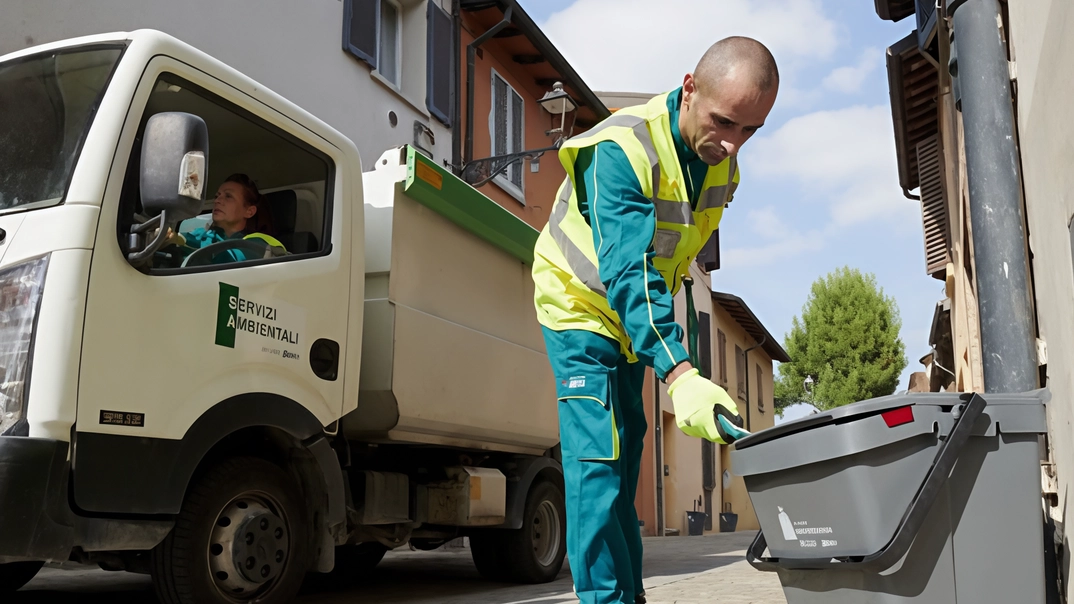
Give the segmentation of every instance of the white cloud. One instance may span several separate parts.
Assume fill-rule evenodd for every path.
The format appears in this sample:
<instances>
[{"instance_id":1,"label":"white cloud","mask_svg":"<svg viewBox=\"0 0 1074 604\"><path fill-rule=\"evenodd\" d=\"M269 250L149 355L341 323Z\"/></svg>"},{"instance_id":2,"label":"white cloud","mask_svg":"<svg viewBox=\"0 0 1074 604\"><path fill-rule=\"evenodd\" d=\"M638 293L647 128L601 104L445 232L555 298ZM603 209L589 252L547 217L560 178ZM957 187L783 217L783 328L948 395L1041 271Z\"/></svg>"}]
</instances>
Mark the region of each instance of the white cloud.
<instances>
[{"instance_id":1,"label":"white cloud","mask_svg":"<svg viewBox=\"0 0 1074 604\"><path fill-rule=\"evenodd\" d=\"M862 52L861 57L857 65L840 67L833 70L822 82L824 88L838 92L849 94L859 92L865 80L880 64L879 57L884 56L878 49L870 48Z\"/></svg>"},{"instance_id":2,"label":"white cloud","mask_svg":"<svg viewBox=\"0 0 1074 604\"><path fill-rule=\"evenodd\" d=\"M750 36L766 44L776 58L785 81L794 81L789 72L806 61L830 58L838 45L837 26L824 12L819 0L662 0L658 3L647 0L579 0L551 17L541 27L593 90L660 92L679 86L685 74L691 72L706 49L717 40L732 35Z\"/></svg>"},{"instance_id":3,"label":"white cloud","mask_svg":"<svg viewBox=\"0 0 1074 604\"><path fill-rule=\"evenodd\" d=\"M770 207L765 207L755 210L751 210L747 216L747 219L754 233L765 239L779 239L788 235L791 231L790 227L786 224L774 208Z\"/></svg>"},{"instance_id":4,"label":"white cloud","mask_svg":"<svg viewBox=\"0 0 1074 604\"><path fill-rule=\"evenodd\" d=\"M739 269L768 265L808 252L814 252L822 249L827 238L823 232L815 231L800 233L785 233L776 240L759 246L731 248L721 253L721 262Z\"/></svg>"},{"instance_id":5,"label":"white cloud","mask_svg":"<svg viewBox=\"0 0 1074 604\"><path fill-rule=\"evenodd\" d=\"M876 219L896 218L904 225L914 225L918 205L902 196L899 184L890 111L885 105L868 107L858 106L835 110L819 111L791 119L770 136L757 139L746 152L754 160L749 163L761 176L796 179L812 198L827 201L833 224L844 227Z\"/></svg>"}]
</instances>

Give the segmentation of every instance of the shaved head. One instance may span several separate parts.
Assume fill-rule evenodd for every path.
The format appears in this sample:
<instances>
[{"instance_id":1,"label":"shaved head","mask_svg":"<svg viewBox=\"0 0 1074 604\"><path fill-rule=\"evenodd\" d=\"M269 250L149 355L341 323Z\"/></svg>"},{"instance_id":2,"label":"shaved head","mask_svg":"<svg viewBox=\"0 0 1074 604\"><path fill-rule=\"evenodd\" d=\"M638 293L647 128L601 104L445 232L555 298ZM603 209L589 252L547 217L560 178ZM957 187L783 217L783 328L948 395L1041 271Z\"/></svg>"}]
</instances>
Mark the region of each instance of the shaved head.
<instances>
[{"instance_id":1,"label":"shaved head","mask_svg":"<svg viewBox=\"0 0 1074 604\"><path fill-rule=\"evenodd\" d=\"M758 88L762 92L768 92L780 82L775 59L765 46L752 38L735 36L722 39L711 46L702 57L694 71L693 76L702 90L710 90L721 85L731 76L738 80L747 82Z\"/></svg>"},{"instance_id":2,"label":"shaved head","mask_svg":"<svg viewBox=\"0 0 1074 604\"><path fill-rule=\"evenodd\" d=\"M744 37L728 37L712 45L702 57L693 73L684 77L679 119L679 130L687 146L709 165L716 165L737 154L740 148L764 123L774 104L778 89L779 77L775 61L768 49L758 41Z\"/></svg>"}]
</instances>

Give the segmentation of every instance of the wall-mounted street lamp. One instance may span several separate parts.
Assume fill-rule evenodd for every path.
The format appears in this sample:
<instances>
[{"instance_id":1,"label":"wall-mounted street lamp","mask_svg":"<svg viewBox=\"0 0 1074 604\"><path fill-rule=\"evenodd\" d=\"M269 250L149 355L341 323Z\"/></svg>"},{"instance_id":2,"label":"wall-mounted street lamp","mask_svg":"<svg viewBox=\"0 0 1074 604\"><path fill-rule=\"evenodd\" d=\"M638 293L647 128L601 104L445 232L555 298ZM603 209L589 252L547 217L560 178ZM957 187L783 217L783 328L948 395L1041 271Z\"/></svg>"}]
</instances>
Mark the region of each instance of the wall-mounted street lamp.
<instances>
[{"instance_id":1,"label":"wall-mounted street lamp","mask_svg":"<svg viewBox=\"0 0 1074 604\"><path fill-rule=\"evenodd\" d=\"M528 159L534 162L545 152L558 150L563 141L572 135L578 107L576 103L564 89L561 82L555 82L552 89L545 94L537 103L549 114L552 128L546 131L546 135L552 137L554 143L550 146L473 160L463 166L461 178L476 188L484 185L515 163ZM565 126L568 113L573 115L570 127ZM472 132L472 124L468 124L466 128ZM560 119L558 127L556 125L556 116Z\"/></svg>"}]
</instances>

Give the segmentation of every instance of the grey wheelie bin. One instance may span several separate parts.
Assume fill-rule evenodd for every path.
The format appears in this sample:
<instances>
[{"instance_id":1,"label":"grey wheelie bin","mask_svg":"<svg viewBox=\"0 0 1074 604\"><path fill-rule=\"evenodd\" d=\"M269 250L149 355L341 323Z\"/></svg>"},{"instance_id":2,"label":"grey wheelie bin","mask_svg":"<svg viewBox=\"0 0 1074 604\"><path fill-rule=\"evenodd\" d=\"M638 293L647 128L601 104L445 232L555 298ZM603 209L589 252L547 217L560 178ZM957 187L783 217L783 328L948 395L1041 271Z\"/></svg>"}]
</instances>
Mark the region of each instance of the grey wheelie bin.
<instances>
[{"instance_id":1,"label":"grey wheelie bin","mask_svg":"<svg viewBox=\"0 0 1074 604\"><path fill-rule=\"evenodd\" d=\"M908 394L877 398L776 426L738 441L730 454L733 473L743 476L761 528L746 557L756 569L778 572L788 604L834 603L1042 604L1046 601L1038 436L1046 432L1046 390L1019 394Z\"/></svg>"}]
</instances>

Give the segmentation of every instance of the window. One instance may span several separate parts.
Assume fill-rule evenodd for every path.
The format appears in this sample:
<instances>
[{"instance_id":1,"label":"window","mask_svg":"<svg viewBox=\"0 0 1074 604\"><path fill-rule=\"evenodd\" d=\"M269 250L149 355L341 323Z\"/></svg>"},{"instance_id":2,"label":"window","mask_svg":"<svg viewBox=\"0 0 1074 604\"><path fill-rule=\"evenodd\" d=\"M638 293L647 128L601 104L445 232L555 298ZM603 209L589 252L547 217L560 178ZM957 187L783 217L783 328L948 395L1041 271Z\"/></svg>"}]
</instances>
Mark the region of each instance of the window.
<instances>
[{"instance_id":1,"label":"window","mask_svg":"<svg viewBox=\"0 0 1074 604\"><path fill-rule=\"evenodd\" d=\"M746 383L747 371L745 355L741 347L736 344L735 351L736 368L737 390L738 396L741 400L746 401Z\"/></svg>"},{"instance_id":2,"label":"window","mask_svg":"<svg viewBox=\"0 0 1074 604\"><path fill-rule=\"evenodd\" d=\"M343 48L370 65L386 80L397 86L400 85L402 26L402 8L393 0L346 0L344 8Z\"/></svg>"},{"instance_id":3,"label":"window","mask_svg":"<svg viewBox=\"0 0 1074 604\"><path fill-rule=\"evenodd\" d=\"M139 127L142 133L150 116L163 112L179 111L196 115L205 121L209 136L208 173L201 215L170 227L180 236L158 250L138 267L153 273L225 268L236 263L265 263L323 254L328 249L331 167L329 158L292 135L252 115L239 106L173 74L166 73L156 80ZM140 213L139 185L141 146L137 142L128 161L117 228L121 249L132 252L129 241L132 225L143 223L149 218ZM222 218L219 212L214 215L214 202L218 192L222 192L221 205L235 202L238 214Z\"/></svg>"},{"instance_id":4,"label":"window","mask_svg":"<svg viewBox=\"0 0 1074 604\"><path fill-rule=\"evenodd\" d=\"M719 382L726 387L728 380L728 372L726 354L726 347L727 345L725 333L721 330L717 330L717 349L719 369Z\"/></svg>"},{"instance_id":5,"label":"window","mask_svg":"<svg viewBox=\"0 0 1074 604\"><path fill-rule=\"evenodd\" d=\"M452 17L432 1L428 1L428 28L427 53L427 82L426 105L432 115L448 128L452 125L451 118L454 107L453 101L454 85L454 23Z\"/></svg>"},{"instance_id":6,"label":"window","mask_svg":"<svg viewBox=\"0 0 1074 604\"><path fill-rule=\"evenodd\" d=\"M383 77L394 84L399 85L401 25L400 9L395 3L389 0L380 0L380 12L378 34L378 52L377 69Z\"/></svg>"},{"instance_id":7,"label":"window","mask_svg":"<svg viewBox=\"0 0 1074 604\"><path fill-rule=\"evenodd\" d=\"M763 375L761 366L758 364L756 367L756 386L757 400L759 412L763 414L765 411L762 381Z\"/></svg>"},{"instance_id":8,"label":"window","mask_svg":"<svg viewBox=\"0 0 1074 604\"><path fill-rule=\"evenodd\" d=\"M710 314L703 312L699 312L699 361L700 365L699 372L704 378L711 379L712 375L711 333L711 327Z\"/></svg>"},{"instance_id":9,"label":"window","mask_svg":"<svg viewBox=\"0 0 1074 604\"><path fill-rule=\"evenodd\" d=\"M450 5L444 0L343 0L342 49L372 68L370 75L423 115L433 117L446 126L451 127L455 100L455 20L441 5Z\"/></svg>"},{"instance_id":10,"label":"window","mask_svg":"<svg viewBox=\"0 0 1074 604\"><path fill-rule=\"evenodd\" d=\"M492 76L492 113L490 121L490 132L492 144L492 155L497 156L524 151L523 129L524 125L524 107L522 98L500 75L493 71ZM495 180L499 185L524 203L523 172L523 162L515 162L504 172L496 176Z\"/></svg>"}]
</instances>

